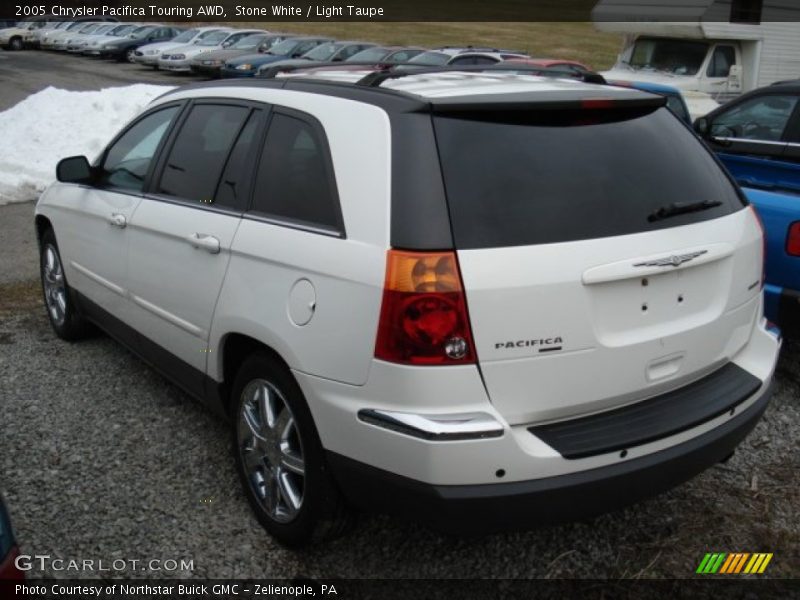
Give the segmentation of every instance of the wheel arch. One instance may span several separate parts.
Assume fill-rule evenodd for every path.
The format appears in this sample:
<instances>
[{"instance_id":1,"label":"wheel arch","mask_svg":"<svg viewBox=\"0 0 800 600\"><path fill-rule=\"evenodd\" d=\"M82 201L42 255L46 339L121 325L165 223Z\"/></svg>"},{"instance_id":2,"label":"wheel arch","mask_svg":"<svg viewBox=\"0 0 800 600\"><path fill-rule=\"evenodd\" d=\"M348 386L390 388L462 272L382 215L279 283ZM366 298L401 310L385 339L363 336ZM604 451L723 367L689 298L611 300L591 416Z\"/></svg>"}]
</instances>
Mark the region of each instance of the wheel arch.
<instances>
[{"instance_id":1,"label":"wheel arch","mask_svg":"<svg viewBox=\"0 0 800 600\"><path fill-rule=\"evenodd\" d=\"M45 216L38 213L35 217L35 225L37 238L37 242L41 245L41 240L45 232L49 229L53 229L52 222Z\"/></svg>"},{"instance_id":2,"label":"wheel arch","mask_svg":"<svg viewBox=\"0 0 800 600\"><path fill-rule=\"evenodd\" d=\"M225 411L229 413L231 406L231 390L234 378L243 361L249 356L257 352L261 352L275 359L290 374L291 370L285 359L274 348L262 341L251 336L237 332L231 332L224 335L220 340L218 357L219 373L223 376L220 382L221 392L221 400Z\"/></svg>"}]
</instances>

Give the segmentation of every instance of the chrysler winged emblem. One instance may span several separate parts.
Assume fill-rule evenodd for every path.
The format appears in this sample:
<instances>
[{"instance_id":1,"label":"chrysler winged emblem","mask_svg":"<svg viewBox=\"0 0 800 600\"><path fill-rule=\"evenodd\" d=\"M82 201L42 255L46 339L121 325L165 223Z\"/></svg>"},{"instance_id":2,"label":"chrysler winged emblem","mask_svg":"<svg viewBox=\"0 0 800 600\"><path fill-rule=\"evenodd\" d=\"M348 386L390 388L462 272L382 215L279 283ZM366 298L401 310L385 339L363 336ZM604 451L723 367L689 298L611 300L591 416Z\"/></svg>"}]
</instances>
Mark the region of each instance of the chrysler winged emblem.
<instances>
[{"instance_id":1,"label":"chrysler winged emblem","mask_svg":"<svg viewBox=\"0 0 800 600\"><path fill-rule=\"evenodd\" d=\"M634 264L633 267L657 267L668 266L677 267L684 263L692 260L697 257L707 253L707 250L703 250L695 252L677 255L673 255L666 257L644 262Z\"/></svg>"}]
</instances>

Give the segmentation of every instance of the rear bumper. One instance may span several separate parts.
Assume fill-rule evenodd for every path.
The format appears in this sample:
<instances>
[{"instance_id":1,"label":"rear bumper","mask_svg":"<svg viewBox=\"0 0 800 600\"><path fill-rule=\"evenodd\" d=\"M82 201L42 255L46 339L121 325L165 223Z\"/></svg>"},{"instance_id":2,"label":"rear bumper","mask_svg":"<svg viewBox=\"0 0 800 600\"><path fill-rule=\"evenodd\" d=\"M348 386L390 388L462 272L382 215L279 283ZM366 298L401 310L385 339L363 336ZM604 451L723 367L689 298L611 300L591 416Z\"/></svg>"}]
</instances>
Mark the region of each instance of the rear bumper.
<instances>
[{"instance_id":1,"label":"rear bumper","mask_svg":"<svg viewBox=\"0 0 800 600\"><path fill-rule=\"evenodd\" d=\"M765 314L768 319L776 323L785 337L792 338L800 338L800 291L767 284L764 289L765 295Z\"/></svg>"},{"instance_id":2,"label":"rear bumper","mask_svg":"<svg viewBox=\"0 0 800 600\"><path fill-rule=\"evenodd\" d=\"M758 422L769 402L771 388L764 385L758 398L738 415L705 433L660 451L594 469L534 480L482 485L434 485L401 476L362 463L333 452L328 452L328 462L334 478L348 501L357 507L384 512L424 522L437 529L450 532L488 532L527 528L593 516L625 506L678 485L727 457Z\"/></svg>"}]
</instances>

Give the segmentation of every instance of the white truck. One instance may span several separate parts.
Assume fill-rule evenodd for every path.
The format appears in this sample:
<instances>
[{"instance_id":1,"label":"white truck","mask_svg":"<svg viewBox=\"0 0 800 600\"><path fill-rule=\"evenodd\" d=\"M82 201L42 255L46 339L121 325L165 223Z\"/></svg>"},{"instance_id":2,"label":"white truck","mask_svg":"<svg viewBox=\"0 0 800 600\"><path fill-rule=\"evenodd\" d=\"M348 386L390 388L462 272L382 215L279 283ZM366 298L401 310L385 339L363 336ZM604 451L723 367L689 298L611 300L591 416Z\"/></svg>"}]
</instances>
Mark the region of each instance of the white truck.
<instances>
[{"instance_id":1,"label":"white truck","mask_svg":"<svg viewBox=\"0 0 800 600\"><path fill-rule=\"evenodd\" d=\"M662 0L600 0L591 13L595 26L600 31L624 34L623 49L611 70L601 73L608 79L651 82L670 85L683 91L708 93L717 101L723 102L744 92L782 80L800 78L800 7L789 0L765 0L758 2L743 0L685 0L680 7Z\"/></svg>"}]
</instances>

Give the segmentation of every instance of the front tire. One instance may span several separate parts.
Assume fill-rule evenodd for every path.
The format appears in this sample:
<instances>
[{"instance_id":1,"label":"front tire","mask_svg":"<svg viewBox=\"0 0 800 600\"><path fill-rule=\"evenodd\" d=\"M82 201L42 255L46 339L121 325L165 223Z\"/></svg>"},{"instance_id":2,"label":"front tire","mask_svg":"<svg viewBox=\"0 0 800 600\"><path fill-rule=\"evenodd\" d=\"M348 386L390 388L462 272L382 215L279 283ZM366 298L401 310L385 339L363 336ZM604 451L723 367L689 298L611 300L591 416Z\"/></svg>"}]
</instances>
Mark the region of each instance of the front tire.
<instances>
[{"instance_id":1,"label":"front tire","mask_svg":"<svg viewBox=\"0 0 800 600\"><path fill-rule=\"evenodd\" d=\"M14 51L19 51L23 49L23 42L21 38L15 37L10 40L9 45L9 50Z\"/></svg>"},{"instance_id":2,"label":"front tire","mask_svg":"<svg viewBox=\"0 0 800 600\"><path fill-rule=\"evenodd\" d=\"M48 228L42 236L40 246L40 271L44 301L50 323L55 333L61 338L68 341L74 341L86 335L89 326L81 317L74 302L66 277L53 230Z\"/></svg>"},{"instance_id":3,"label":"front tire","mask_svg":"<svg viewBox=\"0 0 800 600\"><path fill-rule=\"evenodd\" d=\"M245 360L235 378L232 391L234 455L238 472L247 498L259 522L279 542L290 547L300 547L313 541L331 539L342 534L350 523L350 516L327 470L322 446L311 415L302 392L288 369L272 356L259 352Z\"/></svg>"},{"instance_id":4,"label":"front tire","mask_svg":"<svg viewBox=\"0 0 800 600\"><path fill-rule=\"evenodd\" d=\"M135 49L130 49L125 52L125 59L128 63L135 64Z\"/></svg>"}]
</instances>

